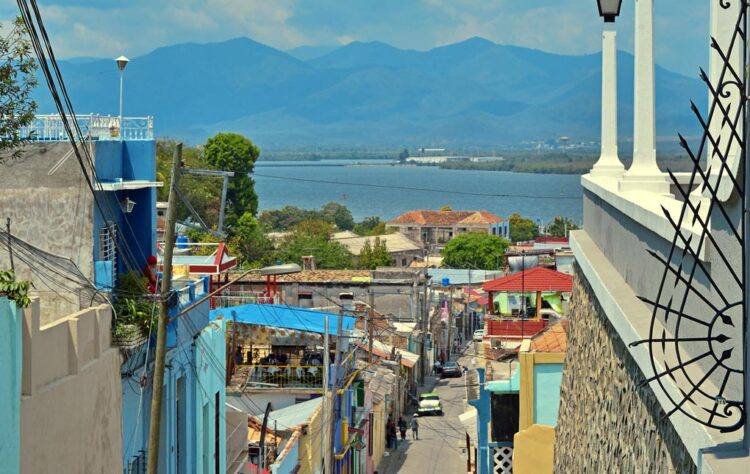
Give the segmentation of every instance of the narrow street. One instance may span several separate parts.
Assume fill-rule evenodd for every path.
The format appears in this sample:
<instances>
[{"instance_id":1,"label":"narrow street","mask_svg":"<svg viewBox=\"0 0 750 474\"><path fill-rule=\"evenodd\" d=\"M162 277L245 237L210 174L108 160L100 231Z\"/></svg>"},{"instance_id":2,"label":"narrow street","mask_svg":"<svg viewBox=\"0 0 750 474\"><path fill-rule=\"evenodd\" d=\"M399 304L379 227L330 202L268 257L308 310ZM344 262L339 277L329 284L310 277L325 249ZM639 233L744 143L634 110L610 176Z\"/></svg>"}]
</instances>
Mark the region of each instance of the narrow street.
<instances>
[{"instance_id":1,"label":"narrow street","mask_svg":"<svg viewBox=\"0 0 750 474\"><path fill-rule=\"evenodd\" d=\"M412 432L408 429L406 442L399 440L398 450L390 450L390 455L383 458L377 474L389 474L466 473L465 438L465 430L458 417L465 409L465 396L464 377L460 378L438 379L433 391L439 395L444 412L444 416L428 416L418 418L419 426L419 440L412 440ZM461 356L458 361L461 365L467 364L471 367L470 356ZM430 391L430 384L426 384L422 391Z\"/></svg>"}]
</instances>

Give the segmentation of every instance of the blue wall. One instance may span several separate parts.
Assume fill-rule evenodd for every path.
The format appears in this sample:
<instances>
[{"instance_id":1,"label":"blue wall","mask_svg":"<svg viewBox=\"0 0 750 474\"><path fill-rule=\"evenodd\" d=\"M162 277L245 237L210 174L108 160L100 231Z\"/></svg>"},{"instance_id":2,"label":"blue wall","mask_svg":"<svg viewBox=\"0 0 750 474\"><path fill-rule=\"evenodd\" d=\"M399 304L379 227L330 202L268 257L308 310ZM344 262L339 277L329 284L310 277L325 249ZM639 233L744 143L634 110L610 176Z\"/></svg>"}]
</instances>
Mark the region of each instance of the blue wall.
<instances>
[{"instance_id":1,"label":"blue wall","mask_svg":"<svg viewBox=\"0 0 750 474\"><path fill-rule=\"evenodd\" d=\"M198 388L195 408L193 412L195 419L195 433L193 449L197 464L196 472L215 472L215 463L219 463L220 472L226 472L226 441L225 406L225 373L226 351L225 324L223 319L216 319L207 326L196 340L195 347L195 366L198 377ZM218 428L218 454L216 450L216 426L217 414L219 423Z\"/></svg>"},{"instance_id":2,"label":"blue wall","mask_svg":"<svg viewBox=\"0 0 750 474\"><path fill-rule=\"evenodd\" d=\"M163 391L159 472L165 474L203 472L204 463L203 446L209 446L209 472L214 472L214 462L219 462L223 473L226 464L225 455L224 384L225 365L224 323L215 322L208 326L208 300L168 325L168 346ZM123 458L125 467L143 451L147 451L154 349L153 340L141 348L139 353L124 363L121 370L123 377ZM170 311L172 316L207 293L206 279L197 281L190 290L182 293L184 297L180 305ZM219 392L219 456L215 458L215 394ZM210 398L207 420L211 430L205 431L203 407ZM148 382L142 393L138 382L142 376L144 367ZM149 361L145 364L147 352Z\"/></svg>"},{"instance_id":3,"label":"blue wall","mask_svg":"<svg viewBox=\"0 0 750 474\"><path fill-rule=\"evenodd\" d=\"M560 401L560 389L562 380L563 364L534 364L534 423L546 425L555 427L557 423Z\"/></svg>"},{"instance_id":4,"label":"blue wall","mask_svg":"<svg viewBox=\"0 0 750 474\"><path fill-rule=\"evenodd\" d=\"M147 257L156 253L156 188L143 188L129 191L104 191L95 193L103 211L118 226L118 243L124 254L118 252L116 273L121 273L131 269L140 270L145 266ZM136 180L156 181L156 146L154 140L141 140L139 141L96 141L96 159L97 175L101 181ZM94 239L93 258L95 262L99 260L99 233L105 223L95 202L93 211L94 219ZM129 215L122 212L120 202L127 197L137 204Z\"/></svg>"},{"instance_id":5,"label":"blue wall","mask_svg":"<svg viewBox=\"0 0 750 474\"><path fill-rule=\"evenodd\" d=\"M20 435L21 431L20 412L22 371L22 342L21 331L23 312L15 306L15 302L5 297L0 297L0 458L1 462L0 472L16 473L20 471Z\"/></svg>"}]
</instances>

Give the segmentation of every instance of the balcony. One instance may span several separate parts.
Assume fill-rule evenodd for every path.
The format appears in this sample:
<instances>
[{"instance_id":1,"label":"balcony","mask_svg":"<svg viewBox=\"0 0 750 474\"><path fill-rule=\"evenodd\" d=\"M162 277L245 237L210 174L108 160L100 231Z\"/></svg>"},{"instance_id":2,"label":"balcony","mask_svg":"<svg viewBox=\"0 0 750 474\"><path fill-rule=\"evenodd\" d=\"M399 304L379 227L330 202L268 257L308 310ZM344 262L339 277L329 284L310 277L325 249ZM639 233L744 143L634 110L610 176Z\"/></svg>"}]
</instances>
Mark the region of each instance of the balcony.
<instances>
[{"instance_id":1,"label":"balcony","mask_svg":"<svg viewBox=\"0 0 750 474\"><path fill-rule=\"evenodd\" d=\"M106 116L94 114L76 116L79 125L84 136L93 140L153 140L153 117L149 116L143 117L123 117L121 124L120 117ZM60 116L55 114L48 115L37 115L30 125L21 129L20 135L30 137L32 141L68 141L68 136Z\"/></svg>"},{"instance_id":2,"label":"balcony","mask_svg":"<svg viewBox=\"0 0 750 474\"><path fill-rule=\"evenodd\" d=\"M323 366L303 365L289 365L285 366L275 365L243 365L238 367L233 377L233 383L238 382L246 390L252 391L257 390L268 390L289 389L311 391L322 391L323 383Z\"/></svg>"}]
</instances>

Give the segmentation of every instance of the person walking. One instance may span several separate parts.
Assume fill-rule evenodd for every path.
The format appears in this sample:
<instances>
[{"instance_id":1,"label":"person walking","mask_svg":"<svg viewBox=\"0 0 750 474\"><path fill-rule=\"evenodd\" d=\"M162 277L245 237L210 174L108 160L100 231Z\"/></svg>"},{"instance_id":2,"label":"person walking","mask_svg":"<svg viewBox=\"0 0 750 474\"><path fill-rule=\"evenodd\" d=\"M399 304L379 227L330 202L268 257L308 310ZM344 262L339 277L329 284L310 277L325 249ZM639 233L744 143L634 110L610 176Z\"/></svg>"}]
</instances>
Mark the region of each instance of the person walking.
<instances>
[{"instance_id":1,"label":"person walking","mask_svg":"<svg viewBox=\"0 0 750 474\"><path fill-rule=\"evenodd\" d=\"M387 447L390 449L395 449L397 441L396 429L395 425L390 416L386 425L386 431Z\"/></svg>"},{"instance_id":2,"label":"person walking","mask_svg":"<svg viewBox=\"0 0 750 474\"><path fill-rule=\"evenodd\" d=\"M411 422L412 437L414 440L418 440L418 433L419 425L416 417L412 417Z\"/></svg>"},{"instance_id":3,"label":"person walking","mask_svg":"<svg viewBox=\"0 0 750 474\"><path fill-rule=\"evenodd\" d=\"M404 441L406 437L407 425L406 421L401 417L400 417L398 422L398 426L400 433L402 442L403 441Z\"/></svg>"}]
</instances>

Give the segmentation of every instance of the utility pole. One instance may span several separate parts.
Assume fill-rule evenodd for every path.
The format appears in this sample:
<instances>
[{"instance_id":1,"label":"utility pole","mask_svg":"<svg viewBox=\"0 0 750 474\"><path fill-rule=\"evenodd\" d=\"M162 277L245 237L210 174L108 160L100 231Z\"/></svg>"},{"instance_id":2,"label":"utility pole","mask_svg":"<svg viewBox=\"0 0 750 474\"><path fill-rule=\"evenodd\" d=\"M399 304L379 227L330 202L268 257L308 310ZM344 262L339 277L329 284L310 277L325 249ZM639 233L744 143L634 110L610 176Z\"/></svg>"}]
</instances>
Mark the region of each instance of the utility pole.
<instances>
[{"instance_id":1,"label":"utility pole","mask_svg":"<svg viewBox=\"0 0 750 474\"><path fill-rule=\"evenodd\" d=\"M148 456L148 474L157 474L158 468L163 381L164 377L167 322L169 315L169 297L171 289L172 265L172 259L175 240L175 230L177 199L176 194L182 150L182 143L177 143L175 149L173 159L172 176L168 201L167 221L163 262L163 273L160 300L161 305L158 320L156 350L154 366L154 374L152 386L152 397L149 433Z\"/></svg>"},{"instance_id":2,"label":"utility pole","mask_svg":"<svg viewBox=\"0 0 750 474\"><path fill-rule=\"evenodd\" d=\"M329 317L326 313L324 317L324 352L322 368L323 372L322 376L323 384L322 430L321 449L321 457L323 461L323 474L330 472L330 465L328 443L327 439L330 433L326 428L328 423L328 416L329 412L328 408L329 398L329 369L330 365L329 360Z\"/></svg>"},{"instance_id":3,"label":"utility pole","mask_svg":"<svg viewBox=\"0 0 750 474\"><path fill-rule=\"evenodd\" d=\"M369 321L367 325L368 337L368 363L372 364L373 360L373 335L374 331L373 324L374 314L375 296L373 291L370 286L368 293L368 306L368 317Z\"/></svg>"},{"instance_id":4,"label":"utility pole","mask_svg":"<svg viewBox=\"0 0 750 474\"><path fill-rule=\"evenodd\" d=\"M450 290L450 298L448 308L448 328L447 355L447 359L450 360L452 345L453 341L452 336L453 336L452 332L453 320L453 288L451 285Z\"/></svg>"},{"instance_id":5,"label":"utility pole","mask_svg":"<svg viewBox=\"0 0 750 474\"><path fill-rule=\"evenodd\" d=\"M427 354L426 342L428 326L427 326L429 317L430 301L428 291L427 280L425 277L424 282L423 303L421 325L421 337L420 360L420 380L423 385L424 383L426 372L426 363L425 359Z\"/></svg>"},{"instance_id":6,"label":"utility pole","mask_svg":"<svg viewBox=\"0 0 750 474\"><path fill-rule=\"evenodd\" d=\"M340 355L342 344L342 331L343 317L339 314L337 323L336 342L336 346L334 358L334 367L331 386L332 386L331 394L329 432L329 457L330 463L325 466L328 473L334 473L333 464L335 457L335 433L336 423L335 414L337 394L338 376L341 360Z\"/></svg>"},{"instance_id":7,"label":"utility pole","mask_svg":"<svg viewBox=\"0 0 750 474\"><path fill-rule=\"evenodd\" d=\"M11 229L10 224L11 226L11 219L8 217L6 220L7 239L7 243L9 254L10 264L11 270L15 273L12 245Z\"/></svg>"}]
</instances>

